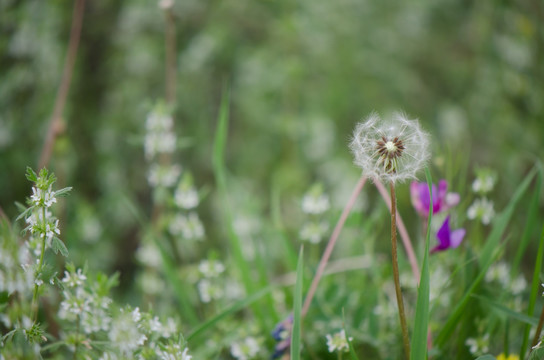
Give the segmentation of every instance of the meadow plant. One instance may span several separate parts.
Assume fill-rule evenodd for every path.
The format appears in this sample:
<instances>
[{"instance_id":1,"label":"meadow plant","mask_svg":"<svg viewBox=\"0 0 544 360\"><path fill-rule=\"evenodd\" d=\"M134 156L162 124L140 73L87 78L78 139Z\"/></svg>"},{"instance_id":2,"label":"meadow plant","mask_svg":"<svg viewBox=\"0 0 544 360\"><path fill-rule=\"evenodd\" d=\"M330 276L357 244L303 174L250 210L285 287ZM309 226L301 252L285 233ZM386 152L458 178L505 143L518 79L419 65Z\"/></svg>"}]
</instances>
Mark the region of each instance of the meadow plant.
<instances>
[{"instance_id":1,"label":"meadow plant","mask_svg":"<svg viewBox=\"0 0 544 360\"><path fill-rule=\"evenodd\" d=\"M430 156L428 148L428 135L422 131L417 120L408 120L404 114L397 113L391 118L383 122L377 114L373 113L364 122L357 124L350 146L355 158L355 163L362 168L364 175L370 178L384 181L389 184L391 200L391 232L393 273L396 295L403 338L405 356L410 356L410 342L399 277L399 272L397 254L397 215L395 189L395 183L417 178L416 173L421 170Z\"/></svg>"}]
</instances>

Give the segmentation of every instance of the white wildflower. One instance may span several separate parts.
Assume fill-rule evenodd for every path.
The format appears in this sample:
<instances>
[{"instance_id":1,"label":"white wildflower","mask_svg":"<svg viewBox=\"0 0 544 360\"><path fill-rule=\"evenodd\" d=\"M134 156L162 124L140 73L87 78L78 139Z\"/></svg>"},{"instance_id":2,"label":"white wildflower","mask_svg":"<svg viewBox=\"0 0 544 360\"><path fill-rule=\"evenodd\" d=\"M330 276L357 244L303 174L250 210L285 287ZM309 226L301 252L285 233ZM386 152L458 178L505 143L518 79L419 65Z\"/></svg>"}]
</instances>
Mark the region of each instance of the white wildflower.
<instances>
[{"instance_id":1,"label":"white wildflower","mask_svg":"<svg viewBox=\"0 0 544 360\"><path fill-rule=\"evenodd\" d=\"M321 185L317 184L312 187L304 196L302 200L302 209L304 213L311 214L320 214L326 211L330 208L330 203L328 195L323 193L323 189Z\"/></svg>"},{"instance_id":2,"label":"white wildflower","mask_svg":"<svg viewBox=\"0 0 544 360\"><path fill-rule=\"evenodd\" d=\"M424 165L429 157L428 146L429 142L427 134L422 131L417 120L410 120L400 113L396 113L389 121L382 121L377 113L372 113L364 123L357 124L350 146L355 158L355 164L362 168L364 175L373 178L377 178L389 182L403 181L416 178L416 174Z\"/></svg>"},{"instance_id":3,"label":"white wildflower","mask_svg":"<svg viewBox=\"0 0 544 360\"><path fill-rule=\"evenodd\" d=\"M171 345L167 345L161 349L157 349L157 356L162 360L191 360L192 356L188 354L188 348L184 348L182 352L180 345L176 344Z\"/></svg>"},{"instance_id":4,"label":"white wildflower","mask_svg":"<svg viewBox=\"0 0 544 360\"><path fill-rule=\"evenodd\" d=\"M220 261L216 260L204 260L199 263L198 269L200 272L204 277L209 278L217 277L222 273L224 272L225 268L225 267Z\"/></svg>"},{"instance_id":5,"label":"white wildflower","mask_svg":"<svg viewBox=\"0 0 544 360\"><path fill-rule=\"evenodd\" d=\"M187 189L185 188L179 188L175 190L174 197L174 201L177 206L183 209L187 209L188 210L197 207L199 203L199 199L197 191L192 187Z\"/></svg>"},{"instance_id":6,"label":"white wildflower","mask_svg":"<svg viewBox=\"0 0 544 360\"><path fill-rule=\"evenodd\" d=\"M231 353L233 357L239 360L246 360L254 358L258 354L259 350L259 344L257 340L253 337L248 337L243 340L238 342L234 342L231 346Z\"/></svg>"},{"instance_id":7,"label":"white wildflower","mask_svg":"<svg viewBox=\"0 0 544 360\"><path fill-rule=\"evenodd\" d=\"M338 351L342 351L346 352L349 351L349 345L346 336L345 331L343 329L337 332L332 335L328 334L326 335L328 350L330 352ZM354 339L350 336L349 341L351 341Z\"/></svg>"},{"instance_id":8,"label":"white wildflower","mask_svg":"<svg viewBox=\"0 0 544 360\"><path fill-rule=\"evenodd\" d=\"M109 338L113 345L117 347L124 357L131 357L134 351L138 349L148 339L145 335L141 333L138 325L135 319L139 317L133 313L135 312L127 312L121 309L121 312L113 319L110 330L108 334ZM139 314L138 310L137 314Z\"/></svg>"},{"instance_id":9,"label":"white wildflower","mask_svg":"<svg viewBox=\"0 0 544 360\"><path fill-rule=\"evenodd\" d=\"M165 187L172 187L176 182L178 178L181 173L181 167L177 165L166 166L162 166L158 164L152 164L149 170L148 177L148 181L151 186L156 187L160 186Z\"/></svg>"},{"instance_id":10,"label":"white wildflower","mask_svg":"<svg viewBox=\"0 0 544 360\"><path fill-rule=\"evenodd\" d=\"M491 221L495 213L493 207L493 202L485 198L480 198L475 200L473 204L468 208L467 213L467 217L472 220L475 219L479 219L484 225L488 225Z\"/></svg>"},{"instance_id":11,"label":"white wildflower","mask_svg":"<svg viewBox=\"0 0 544 360\"><path fill-rule=\"evenodd\" d=\"M197 285L198 289L200 298L202 302L207 303L211 302L212 300L216 300L222 298L224 293L222 289L207 279L201 279Z\"/></svg>"},{"instance_id":12,"label":"white wildflower","mask_svg":"<svg viewBox=\"0 0 544 360\"><path fill-rule=\"evenodd\" d=\"M81 268L79 268L75 273L71 273L67 271L65 271L65 275L62 281L67 287L73 288L77 287L82 286L87 278L83 273Z\"/></svg>"},{"instance_id":13,"label":"white wildflower","mask_svg":"<svg viewBox=\"0 0 544 360\"><path fill-rule=\"evenodd\" d=\"M204 228L198 216L195 212L191 212L186 216L181 214L174 217L171 222L169 228L170 232L174 235L181 235L184 239L193 240L202 240L205 234Z\"/></svg>"},{"instance_id":14,"label":"white wildflower","mask_svg":"<svg viewBox=\"0 0 544 360\"><path fill-rule=\"evenodd\" d=\"M329 226L325 221L320 222L310 221L305 223L300 231L299 235L302 240L315 244L319 243L327 233Z\"/></svg>"},{"instance_id":15,"label":"white wildflower","mask_svg":"<svg viewBox=\"0 0 544 360\"><path fill-rule=\"evenodd\" d=\"M468 338L465 343L465 345L469 347L469 350L473 356L478 356L488 352L489 350L489 334L487 334L480 338Z\"/></svg>"}]
</instances>

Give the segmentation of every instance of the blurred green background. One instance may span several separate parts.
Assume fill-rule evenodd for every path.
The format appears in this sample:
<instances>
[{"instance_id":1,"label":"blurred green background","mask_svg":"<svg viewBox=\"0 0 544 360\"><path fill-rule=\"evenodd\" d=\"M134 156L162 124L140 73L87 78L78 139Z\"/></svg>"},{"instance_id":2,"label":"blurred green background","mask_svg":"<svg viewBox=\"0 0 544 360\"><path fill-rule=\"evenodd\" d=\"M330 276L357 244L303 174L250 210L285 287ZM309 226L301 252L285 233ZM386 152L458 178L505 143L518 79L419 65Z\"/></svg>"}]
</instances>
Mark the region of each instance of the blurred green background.
<instances>
[{"instance_id":1,"label":"blurred green background","mask_svg":"<svg viewBox=\"0 0 544 360\"><path fill-rule=\"evenodd\" d=\"M544 6L541 0L509 2L495 1L421 0L412 2L348 0L243 0L227 1L177 0L172 10L176 25L177 94L174 113L175 129L183 146L173 160L192 172L198 188L215 188L211 164L213 139L220 98L227 82L231 90L231 109L227 161L233 193L249 214L267 214L272 192L280 194L286 219L298 204L301 194L316 180L323 182L339 208L360 175L347 146L354 124L374 110L384 115L401 108L412 118L418 118L432 136L434 177L448 177L456 191L468 190L475 165L494 168L499 176L496 204L499 209L508 201L509 194L544 152ZM156 102L165 97L165 15L155 1L87 1L79 50L63 119L65 130L57 140L49 167L59 176L59 186L74 186L66 210L67 244L85 239L104 250L99 266L130 270L131 254L141 237L135 208L151 215L152 201L146 178L147 166L142 149L145 118ZM18 215L14 203L28 197L31 184L24 179L26 165L36 169L61 76L68 42L72 13L72 1L2 0L0 10L0 204L10 219ZM214 209L219 206L212 192L200 209L211 242L220 248L220 230L214 230ZM408 199L406 186L400 196Z\"/></svg>"}]
</instances>

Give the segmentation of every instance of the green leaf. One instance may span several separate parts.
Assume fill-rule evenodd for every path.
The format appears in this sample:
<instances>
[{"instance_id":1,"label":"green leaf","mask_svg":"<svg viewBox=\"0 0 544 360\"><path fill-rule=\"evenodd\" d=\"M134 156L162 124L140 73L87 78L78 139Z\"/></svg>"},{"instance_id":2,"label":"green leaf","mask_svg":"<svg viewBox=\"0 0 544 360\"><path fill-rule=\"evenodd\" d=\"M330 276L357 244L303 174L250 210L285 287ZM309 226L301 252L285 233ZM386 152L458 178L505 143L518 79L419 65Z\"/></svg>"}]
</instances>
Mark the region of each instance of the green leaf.
<instances>
[{"instance_id":1,"label":"green leaf","mask_svg":"<svg viewBox=\"0 0 544 360\"><path fill-rule=\"evenodd\" d=\"M491 306L504 314L510 318L514 319L529 325L538 325L538 319L534 317L528 316L510 309L503 305L483 296L477 295L472 295L472 297L478 299L486 304Z\"/></svg>"},{"instance_id":2,"label":"green leaf","mask_svg":"<svg viewBox=\"0 0 544 360\"><path fill-rule=\"evenodd\" d=\"M26 177L29 181L34 182L36 182L38 178L38 176L33 170L33 169L27 166L26 173Z\"/></svg>"},{"instance_id":3,"label":"green leaf","mask_svg":"<svg viewBox=\"0 0 544 360\"><path fill-rule=\"evenodd\" d=\"M62 256L67 257L68 257L68 250L65 245L59 238L55 237L53 237L52 242L52 248L56 255L57 254L60 252Z\"/></svg>"},{"instance_id":4,"label":"green leaf","mask_svg":"<svg viewBox=\"0 0 544 360\"><path fill-rule=\"evenodd\" d=\"M55 196L67 196L67 195L72 189L72 187L65 187L65 188L55 191Z\"/></svg>"},{"instance_id":5,"label":"green leaf","mask_svg":"<svg viewBox=\"0 0 544 360\"><path fill-rule=\"evenodd\" d=\"M541 235L534 268L533 273L533 278L532 282L531 291L527 313L530 317L534 313L535 305L537 297L540 293L540 288L541 284L540 277L540 272L542 268L544 253L544 228L543 226ZM530 325L526 325L524 332L524 335L521 349L520 350L520 359L524 359L525 353L527 346L529 337L530 329Z\"/></svg>"},{"instance_id":6,"label":"green leaf","mask_svg":"<svg viewBox=\"0 0 544 360\"><path fill-rule=\"evenodd\" d=\"M429 212L424 257L421 272L416 307L414 328L412 337L410 359L417 360L426 359L427 355L427 351L429 312L430 283L429 268L429 250L431 226L432 214L432 207L430 207ZM427 167L425 171L427 183L429 188L430 202L432 205L432 178L429 170Z\"/></svg>"},{"instance_id":7,"label":"green leaf","mask_svg":"<svg viewBox=\"0 0 544 360\"><path fill-rule=\"evenodd\" d=\"M300 360L301 329L301 318L302 296L303 268L303 246L301 246L298 259L296 275L296 280L294 297L293 324L291 342L291 360Z\"/></svg>"}]
</instances>

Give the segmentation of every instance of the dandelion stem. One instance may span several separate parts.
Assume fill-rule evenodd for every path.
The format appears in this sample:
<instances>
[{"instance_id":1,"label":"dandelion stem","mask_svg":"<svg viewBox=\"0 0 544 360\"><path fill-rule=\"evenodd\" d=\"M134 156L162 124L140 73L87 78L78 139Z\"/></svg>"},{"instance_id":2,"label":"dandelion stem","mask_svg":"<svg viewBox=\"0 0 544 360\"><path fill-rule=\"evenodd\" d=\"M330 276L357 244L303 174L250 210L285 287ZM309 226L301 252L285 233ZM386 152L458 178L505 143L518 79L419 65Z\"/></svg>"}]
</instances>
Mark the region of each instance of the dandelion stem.
<instances>
[{"instance_id":1,"label":"dandelion stem","mask_svg":"<svg viewBox=\"0 0 544 360\"><path fill-rule=\"evenodd\" d=\"M392 260L395 289L397 301L402 332L404 349L406 357L410 357L410 346L408 330L407 326L401 289L400 284L398 263L397 250L397 242L396 219L396 200L394 183L390 181L391 207L391 230L392 252Z\"/></svg>"},{"instance_id":2,"label":"dandelion stem","mask_svg":"<svg viewBox=\"0 0 544 360\"><path fill-rule=\"evenodd\" d=\"M406 251L415 281L419 284L420 277L420 273L419 268L413 247L409 236L400 214L396 214L398 231L399 231L404 247ZM391 212L391 201L387 190L383 184L378 180L380 179L375 178L374 183L379 192L386 203Z\"/></svg>"},{"instance_id":3,"label":"dandelion stem","mask_svg":"<svg viewBox=\"0 0 544 360\"><path fill-rule=\"evenodd\" d=\"M318 285L336 242L348 216L353 206L367 179L365 176L362 176L356 185L335 227L324 252L319 262L318 267L307 294L302 308L301 315L303 318L309 309L312 300Z\"/></svg>"}]
</instances>

